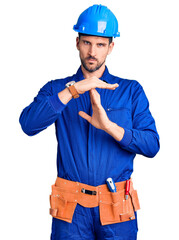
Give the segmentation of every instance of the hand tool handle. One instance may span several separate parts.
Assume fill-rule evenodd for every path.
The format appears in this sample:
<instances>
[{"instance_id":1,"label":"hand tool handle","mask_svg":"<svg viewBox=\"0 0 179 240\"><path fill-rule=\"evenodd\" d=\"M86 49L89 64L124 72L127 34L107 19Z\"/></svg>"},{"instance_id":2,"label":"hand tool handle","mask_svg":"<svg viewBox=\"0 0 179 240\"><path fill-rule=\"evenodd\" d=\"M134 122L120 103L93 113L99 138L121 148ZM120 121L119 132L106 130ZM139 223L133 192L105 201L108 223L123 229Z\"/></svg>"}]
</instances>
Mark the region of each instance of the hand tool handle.
<instances>
[{"instance_id":1,"label":"hand tool handle","mask_svg":"<svg viewBox=\"0 0 179 240\"><path fill-rule=\"evenodd\" d=\"M127 201L129 193L130 189L130 180L126 180L125 193L125 198Z\"/></svg>"},{"instance_id":2,"label":"hand tool handle","mask_svg":"<svg viewBox=\"0 0 179 240\"><path fill-rule=\"evenodd\" d=\"M116 187L114 182L112 178L109 178L106 180L107 184L108 187L111 192L116 192Z\"/></svg>"}]
</instances>

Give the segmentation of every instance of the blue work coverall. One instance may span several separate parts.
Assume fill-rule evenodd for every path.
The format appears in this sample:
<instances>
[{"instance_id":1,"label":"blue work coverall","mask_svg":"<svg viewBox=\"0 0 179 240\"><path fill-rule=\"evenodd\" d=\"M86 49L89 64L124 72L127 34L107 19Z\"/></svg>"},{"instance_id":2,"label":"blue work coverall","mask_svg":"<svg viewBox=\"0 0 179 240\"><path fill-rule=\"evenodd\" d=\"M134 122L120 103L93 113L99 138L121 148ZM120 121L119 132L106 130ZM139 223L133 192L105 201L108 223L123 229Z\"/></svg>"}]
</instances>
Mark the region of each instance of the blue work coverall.
<instances>
[{"instance_id":1,"label":"blue work coverall","mask_svg":"<svg viewBox=\"0 0 179 240\"><path fill-rule=\"evenodd\" d=\"M41 88L38 94L30 105L23 110L20 117L20 122L23 130L27 135L32 136L38 133L54 123L56 127L56 135L58 143L57 158L57 165L58 177L91 185L96 186L106 183L106 178L111 177L116 182L124 181L130 178L133 171L133 161L136 154L140 154L150 158L154 157L159 150L159 137L156 129L155 122L149 110L149 103L142 87L137 81L124 79L111 75L106 67L102 77L100 79L112 84L117 82L120 86L114 90L102 89L97 89L101 97L101 103L107 114L109 119L125 129L123 140L118 141L104 131L94 127L78 115L78 111L83 111L92 116L92 110L89 93L90 92L86 92L76 99L73 99L65 105L58 99L58 93L64 89L66 83L73 80L77 82L84 79L82 71L80 67L75 75L63 79L59 79L48 82L45 86ZM132 240L136 239L137 233L137 219L122 223L113 224L102 226L99 219L99 208L85 208L77 204L72 223L68 223L58 219L53 218L51 240L92 239L107 239Z\"/></svg>"}]
</instances>

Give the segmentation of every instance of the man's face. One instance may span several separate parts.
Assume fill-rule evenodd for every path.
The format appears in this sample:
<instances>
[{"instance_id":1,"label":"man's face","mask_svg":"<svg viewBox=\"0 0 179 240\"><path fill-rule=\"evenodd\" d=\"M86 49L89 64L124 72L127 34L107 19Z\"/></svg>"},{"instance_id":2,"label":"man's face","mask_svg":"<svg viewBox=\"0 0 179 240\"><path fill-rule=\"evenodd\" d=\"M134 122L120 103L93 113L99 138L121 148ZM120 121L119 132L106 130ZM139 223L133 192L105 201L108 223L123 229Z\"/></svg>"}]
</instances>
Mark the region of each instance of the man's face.
<instances>
[{"instance_id":1,"label":"man's face","mask_svg":"<svg viewBox=\"0 0 179 240\"><path fill-rule=\"evenodd\" d=\"M110 54L113 48L114 44L113 41L109 46L109 40L108 38L93 36L81 36L80 39L77 37L76 42L77 48L79 51L81 62L84 68L89 72L94 72L99 69L99 68L105 64L105 61L108 54Z\"/></svg>"}]
</instances>

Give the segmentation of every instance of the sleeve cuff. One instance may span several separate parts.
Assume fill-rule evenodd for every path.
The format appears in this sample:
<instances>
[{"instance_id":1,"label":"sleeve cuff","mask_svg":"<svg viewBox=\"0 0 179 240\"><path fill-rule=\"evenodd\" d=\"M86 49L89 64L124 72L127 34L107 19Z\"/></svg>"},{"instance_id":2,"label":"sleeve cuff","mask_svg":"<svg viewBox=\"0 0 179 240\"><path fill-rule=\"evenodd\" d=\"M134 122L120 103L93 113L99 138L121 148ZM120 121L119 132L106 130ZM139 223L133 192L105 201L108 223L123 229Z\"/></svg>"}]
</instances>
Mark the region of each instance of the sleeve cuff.
<instances>
[{"instance_id":1,"label":"sleeve cuff","mask_svg":"<svg viewBox=\"0 0 179 240\"><path fill-rule=\"evenodd\" d=\"M119 143L122 147L126 147L131 143L132 139L132 131L128 129L124 129L125 133L124 131L124 135L121 141L119 141Z\"/></svg>"},{"instance_id":2,"label":"sleeve cuff","mask_svg":"<svg viewBox=\"0 0 179 240\"><path fill-rule=\"evenodd\" d=\"M56 112L60 113L66 106L66 104L62 103L58 96L58 94L56 94L49 97L49 102Z\"/></svg>"}]
</instances>

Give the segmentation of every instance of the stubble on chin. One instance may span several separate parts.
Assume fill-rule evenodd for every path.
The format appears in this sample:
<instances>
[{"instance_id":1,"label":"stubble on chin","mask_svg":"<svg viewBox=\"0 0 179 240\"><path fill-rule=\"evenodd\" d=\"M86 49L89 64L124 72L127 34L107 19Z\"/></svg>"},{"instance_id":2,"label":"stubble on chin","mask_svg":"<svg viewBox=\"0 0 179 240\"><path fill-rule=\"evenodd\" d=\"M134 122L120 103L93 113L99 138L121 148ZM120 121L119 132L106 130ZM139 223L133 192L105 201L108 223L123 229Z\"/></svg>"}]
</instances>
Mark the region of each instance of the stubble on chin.
<instances>
[{"instance_id":1,"label":"stubble on chin","mask_svg":"<svg viewBox=\"0 0 179 240\"><path fill-rule=\"evenodd\" d=\"M91 73L96 71L99 70L104 63L105 61L101 63L97 63L97 65L93 67L92 65L91 68L88 67L84 60L81 59L81 62L85 70Z\"/></svg>"}]
</instances>

